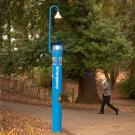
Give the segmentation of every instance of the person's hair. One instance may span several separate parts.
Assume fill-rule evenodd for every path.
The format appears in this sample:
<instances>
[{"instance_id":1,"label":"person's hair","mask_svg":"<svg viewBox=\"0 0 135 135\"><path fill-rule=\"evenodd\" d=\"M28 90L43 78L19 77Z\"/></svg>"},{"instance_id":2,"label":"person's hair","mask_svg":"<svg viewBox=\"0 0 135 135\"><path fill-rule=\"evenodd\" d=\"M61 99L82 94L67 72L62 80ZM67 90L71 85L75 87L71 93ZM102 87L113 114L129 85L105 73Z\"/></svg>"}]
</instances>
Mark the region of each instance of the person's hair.
<instances>
[{"instance_id":1,"label":"person's hair","mask_svg":"<svg viewBox=\"0 0 135 135\"><path fill-rule=\"evenodd\" d=\"M102 81L102 85L106 82L108 81L105 79Z\"/></svg>"}]
</instances>

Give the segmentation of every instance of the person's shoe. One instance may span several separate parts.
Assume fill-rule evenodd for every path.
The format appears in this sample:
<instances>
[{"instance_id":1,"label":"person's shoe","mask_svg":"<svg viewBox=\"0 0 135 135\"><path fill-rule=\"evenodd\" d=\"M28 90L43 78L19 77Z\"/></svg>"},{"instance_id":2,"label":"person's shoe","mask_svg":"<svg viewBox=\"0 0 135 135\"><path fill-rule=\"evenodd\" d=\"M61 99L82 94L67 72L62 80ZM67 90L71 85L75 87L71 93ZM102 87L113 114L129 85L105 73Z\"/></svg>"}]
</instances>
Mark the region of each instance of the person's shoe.
<instances>
[{"instance_id":1,"label":"person's shoe","mask_svg":"<svg viewBox=\"0 0 135 135\"><path fill-rule=\"evenodd\" d=\"M118 111L120 110L116 109L115 111L116 115L118 115Z\"/></svg>"},{"instance_id":2,"label":"person's shoe","mask_svg":"<svg viewBox=\"0 0 135 135\"><path fill-rule=\"evenodd\" d=\"M98 112L98 114L104 114L104 112Z\"/></svg>"}]
</instances>

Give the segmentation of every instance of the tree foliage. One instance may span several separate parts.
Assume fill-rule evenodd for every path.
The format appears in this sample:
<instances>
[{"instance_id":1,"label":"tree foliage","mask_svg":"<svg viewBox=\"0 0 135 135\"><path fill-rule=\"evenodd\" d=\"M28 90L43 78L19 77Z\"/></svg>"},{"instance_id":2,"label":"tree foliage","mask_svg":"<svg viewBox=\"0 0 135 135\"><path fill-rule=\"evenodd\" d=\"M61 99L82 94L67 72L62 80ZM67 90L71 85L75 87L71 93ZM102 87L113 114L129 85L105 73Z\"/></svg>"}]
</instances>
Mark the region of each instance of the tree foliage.
<instances>
[{"instance_id":1,"label":"tree foliage","mask_svg":"<svg viewBox=\"0 0 135 135\"><path fill-rule=\"evenodd\" d=\"M102 7L105 5L105 2L84 0L84 3L78 0L74 1L53 1L48 2L45 0L38 0L40 1L32 0L9 0L2 0L0 3L0 9L2 14L0 16L2 21L0 23L0 41L1 47L0 54L1 72L6 73L18 72L23 71L36 66L43 65L41 64L47 65L51 61L50 56L47 51L47 44L48 10L50 3L55 3L58 2L60 6L61 11L63 18L62 24L54 28L53 39L57 40L60 39L64 42L64 67L65 71L74 76L78 75L83 75L86 71L90 69L103 68L109 69L112 65L118 63L130 54L130 50L129 43L125 38L120 30L120 25L115 23L113 20L104 16L104 11ZM18 49L17 51L13 51L16 46ZM111 4L112 8L117 4ZM4 36L8 37L5 39L2 37ZM43 53L43 57L39 57L42 55ZM54 27L56 24L53 23Z\"/></svg>"},{"instance_id":2,"label":"tree foliage","mask_svg":"<svg viewBox=\"0 0 135 135\"><path fill-rule=\"evenodd\" d=\"M112 66L113 65L118 63L131 54L131 49L129 45L130 44L126 39L123 33L121 32L119 23L117 24L112 20L108 18L101 18L103 17L101 13L99 13L103 11L99 8L97 8L98 4L96 6L94 2L85 1L82 5L82 3L78 1L74 1L69 7L66 4L66 8L71 9L67 14L65 12L65 18L68 18L67 21L70 30L69 34L68 32L60 33L61 37L63 40L65 44L65 59L66 57L65 63L67 71L71 75L77 75L81 74L83 75L87 70L92 69L101 68L105 69L109 71L109 70ZM64 38L67 37L69 38Z\"/></svg>"},{"instance_id":3,"label":"tree foliage","mask_svg":"<svg viewBox=\"0 0 135 135\"><path fill-rule=\"evenodd\" d=\"M131 75L133 76L129 76L126 80L122 81L120 87L120 91L122 94L127 96L128 94L128 97L135 99L135 82L134 84L135 80L135 75Z\"/></svg>"}]
</instances>

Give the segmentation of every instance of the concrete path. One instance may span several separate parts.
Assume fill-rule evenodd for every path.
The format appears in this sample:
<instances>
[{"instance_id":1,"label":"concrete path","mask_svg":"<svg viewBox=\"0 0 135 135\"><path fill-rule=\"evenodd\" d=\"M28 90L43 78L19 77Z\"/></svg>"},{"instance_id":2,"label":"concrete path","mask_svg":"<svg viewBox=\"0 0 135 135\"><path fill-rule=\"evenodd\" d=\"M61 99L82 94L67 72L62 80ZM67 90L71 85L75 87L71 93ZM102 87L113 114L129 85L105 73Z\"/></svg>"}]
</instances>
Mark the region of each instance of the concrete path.
<instances>
[{"instance_id":1,"label":"concrete path","mask_svg":"<svg viewBox=\"0 0 135 135\"><path fill-rule=\"evenodd\" d=\"M104 114L97 114L97 112L96 111L86 110L79 110L63 109L63 127L70 131L76 135L134 135L135 133L135 113L132 113L120 112L120 114L116 116L113 112L107 112ZM8 108L14 111L22 113L26 115L35 116L39 118L43 121L49 122L51 125L51 108L49 107L39 106L20 104L16 103L12 103L0 101L0 106L3 106Z\"/></svg>"}]
</instances>

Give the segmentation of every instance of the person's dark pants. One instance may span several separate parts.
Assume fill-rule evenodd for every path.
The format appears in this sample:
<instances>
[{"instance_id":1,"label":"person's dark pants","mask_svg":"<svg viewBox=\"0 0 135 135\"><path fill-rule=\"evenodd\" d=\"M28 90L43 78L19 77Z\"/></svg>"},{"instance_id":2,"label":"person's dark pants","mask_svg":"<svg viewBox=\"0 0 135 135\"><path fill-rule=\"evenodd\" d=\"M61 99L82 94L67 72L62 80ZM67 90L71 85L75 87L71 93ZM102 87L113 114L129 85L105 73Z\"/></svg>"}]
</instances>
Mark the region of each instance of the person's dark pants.
<instances>
[{"instance_id":1,"label":"person's dark pants","mask_svg":"<svg viewBox=\"0 0 135 135\"><path fill-rule=\"evenodd\" d=\"M107 103L107 106L111 108L115 111L118 109L114 107L110 102L110 100L111 96L104 96L103 94L103 100L101 104L101 108L100 112L103 113L104 113L104 107Z\"/></svg>"}]
</instances>

